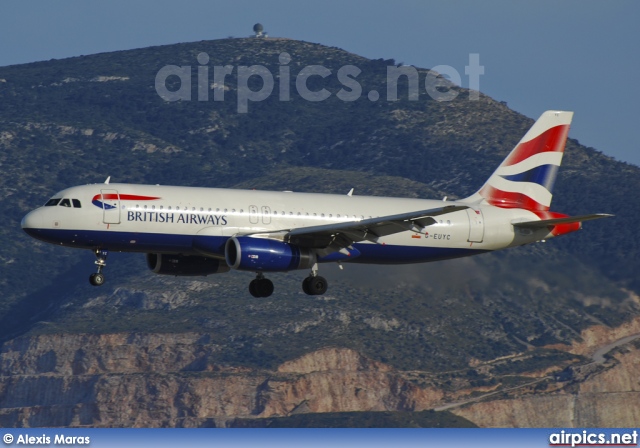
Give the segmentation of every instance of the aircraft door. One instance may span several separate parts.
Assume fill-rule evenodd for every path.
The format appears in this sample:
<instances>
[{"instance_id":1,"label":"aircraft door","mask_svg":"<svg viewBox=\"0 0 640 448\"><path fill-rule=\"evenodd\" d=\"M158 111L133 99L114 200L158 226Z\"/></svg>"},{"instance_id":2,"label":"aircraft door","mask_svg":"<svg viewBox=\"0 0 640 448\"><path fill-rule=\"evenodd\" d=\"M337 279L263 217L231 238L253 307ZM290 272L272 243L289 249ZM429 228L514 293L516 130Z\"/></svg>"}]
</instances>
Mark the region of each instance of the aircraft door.
<instances>
[{"instance_id":1,"label":"aircraft door","mask_svg":"<svg viewBox=\"0 0 640 448\"><path fill-rule=\"evenodd\" d=\"M102 189L101 192L101 200L103 208L103 222L106 224L120 224L120 198L117 190L109 189Z\"/></svg>"},{"instance_id":2,"label":"aircraft door","mask_svg":"<svg viewBox=\"0 0 640 448\"><path fill-rule=\"evenodd\" d=\"M259 220L258 211L258 207L254 205L250 205L249 208L249 212L250 214L249 219L251 224L258 224Z\"/></svg>"},{"instance_id":3,"label":"aircraft door","mask_svg":"<svg viewBox=\"0 0 640 448\"><path fill-rule=\"evenodd\" d=\"M267 225L271 223L271 210L269 206L262 206L262 223L266 225Z\"/></svg>"},{"instance_id":4,"label":"aircraft door","mask_svg":"<svg viewBox=\"0 0 640 448\"><path fill-rule=\"evenodd\" d=\"M471 208L466 210L468 216L469 222L469 233L468 242L477 242L479 243L483 241L484 233L484 221L482 211L481 209L475 210Z\"/></svg>"}]
</instances>

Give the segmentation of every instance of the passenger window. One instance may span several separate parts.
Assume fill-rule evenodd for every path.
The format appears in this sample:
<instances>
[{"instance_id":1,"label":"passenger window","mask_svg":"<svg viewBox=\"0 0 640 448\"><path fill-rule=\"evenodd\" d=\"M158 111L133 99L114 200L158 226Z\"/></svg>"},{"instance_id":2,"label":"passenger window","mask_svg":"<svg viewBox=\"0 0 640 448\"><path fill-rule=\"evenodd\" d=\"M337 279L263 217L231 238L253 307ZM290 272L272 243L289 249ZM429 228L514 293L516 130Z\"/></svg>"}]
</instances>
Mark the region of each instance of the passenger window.
<instances>
[{"instance_id":1,"label":"passenger window","mask_svg":"<svg viewBox=\"0 0 640 448\"><path fill-rule=\"evenodd\" d=\"M65 198L60 201L59 206L70 207L71 207L71 205L70 200Z\"/></svg>"},{"instance_id":2,"label":"passenger window","mask_svg":"<svg viewBox=\"0 0 640 448\"><path fill-rule=\"evenodd\" d=\"M81 202L77 199L72 199L73 207L76 208L81 208Z\"/></svg>"},{"instance_id":3,"label":"passenger window","mask_svg":"<svg viewBox=\"0 0 640 448\"><path fill-rule=\"evenodd\" d=\"M52 198L44 205L47 206L57 206L61 199L59 198Z\"/></svg>"}]
</instances>

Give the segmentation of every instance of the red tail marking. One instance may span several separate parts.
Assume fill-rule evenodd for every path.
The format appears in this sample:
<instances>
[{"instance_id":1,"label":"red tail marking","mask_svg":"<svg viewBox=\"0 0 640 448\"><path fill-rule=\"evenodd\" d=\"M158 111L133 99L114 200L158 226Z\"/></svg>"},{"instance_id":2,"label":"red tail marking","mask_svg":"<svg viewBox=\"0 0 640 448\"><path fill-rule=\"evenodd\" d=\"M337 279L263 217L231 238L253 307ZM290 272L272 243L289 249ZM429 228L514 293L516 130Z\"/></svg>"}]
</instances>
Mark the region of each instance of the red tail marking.
<instances>
[{"instance_id":1,"label":"red tail marking","mask_svg":"<svg viewBox=\"0 0 640 448\"><path fill-rule=\"evenodd\" d=\"M525 194L513 192L506 192L495 188L489 185L487 185L480 190L480 195L486 199L491 205L503 208L521 208L534 211L548 211L550 207L539 203Z\"/></svg>"},{"instance_id":2,"label":"red tail marking","mask_svg":"<svg viewBox=\"0 0 640 448\"><path fill-rule=\"evenodd\" d=\"M514 165L536 154L544 152L563 152L566 140L569 130L569 125L560 125L549 129L533 139L523 143L518 144L501 166L509 166Z\"/></svg>"}]
</instances>

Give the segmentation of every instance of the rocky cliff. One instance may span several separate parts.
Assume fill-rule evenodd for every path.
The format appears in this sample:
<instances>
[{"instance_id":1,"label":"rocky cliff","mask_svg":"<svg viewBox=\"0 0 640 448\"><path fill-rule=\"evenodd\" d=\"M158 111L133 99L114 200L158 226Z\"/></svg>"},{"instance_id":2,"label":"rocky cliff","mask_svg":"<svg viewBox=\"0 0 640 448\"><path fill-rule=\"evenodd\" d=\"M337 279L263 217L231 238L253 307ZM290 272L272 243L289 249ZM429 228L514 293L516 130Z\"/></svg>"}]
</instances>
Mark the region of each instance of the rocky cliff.
<instances>
[{"instance_id":1,"label":"rocky cliff","mask_svg":"<svg viewBox=\"0 0 640 448\"><path fill-rule=\"evenodd\" d=\"M366 358L351 350L334 348L320 350L283 364L276 371L261 371L210 364L208 357L217 350L206 335L196 334L161 335L117 334L113 335L61 335L18 339L4 345L0 358L0 426L92 426L113 427L220 426L230 419L287 416L293 413L358 411L421 410L431 408L443 398L442 392L418 387L408 381L398 372L386 365Z\"/></svg>"},{"instance_id":2,"label":"rocky cliff","mask_svg":"<svg viewBox=\"0 0 640 448\"><path fill-rule=\"evenodd\" d=\"M399 371L386 364L368 358L351 349L327 347L286 362L271 370L217 364L213 361L218 350L210 335L197 333L167 334L45 335L19 338L5 343L0 353L0 426L39 427L43 426L144 427L176 427L229 426L239 419L261 419L312 413L383 411L418 411L451 406L455 414L483 427L570 427L593 426L626 427L637 426L640 421L640 382L636 373L640 367L640 342L633 340L619 346L612 343L613 335L629 337L636 325L632 322L623 330L588 329L589 334L599 334L592 341L612 348L601 361L571 366L571 376L557 375L558 369L523 373L526 383L519 387L508 388L504 377L492 386L473 383L452 373L435 375L429 372ZM481 394L481 401L458 406L445 403L474 400ZM475 368L487 372L496 365L486 364ZM430 381L420 383L416 378L430 377ZM584 344L573 347L578 350L588 350ZM595 345L587 351L595 358ZM444 381L448 374L454 381Z\"/></svg>"},{"instance_id":3,"label":"rocky cliff","mask_svg":"<svg viewBox=\"0 0 640 448\"><path fill-rule=\"evenodd\" d=\"M453 411L458 415L468 419L481 427L637 427L640 422L640 379L637 374L640 368L640 338L633 339L640 333L640 319L634 319L617 328L594 326L582 332L582 340L567 349L575 353L585 354L593 358L593 363L574 368L569 380L547 385L548 393L520 394L506 398L472 404Z\"/></svg>"},{"instance_id":4,"label":"rocky cliff","mask_svg":"<svg viewBox=\"0 0 640 448\"><path fill-rule=\"evenodd\" d=\"M633 348L627 352L614 355L618 364L603 373L594 376L581 383L550 394L539 394L477 403L452 412L484 427L637 427L640 421L640 382L638 378L638 370L640 366L640 350Z\"/></svg>"}]
</instances>

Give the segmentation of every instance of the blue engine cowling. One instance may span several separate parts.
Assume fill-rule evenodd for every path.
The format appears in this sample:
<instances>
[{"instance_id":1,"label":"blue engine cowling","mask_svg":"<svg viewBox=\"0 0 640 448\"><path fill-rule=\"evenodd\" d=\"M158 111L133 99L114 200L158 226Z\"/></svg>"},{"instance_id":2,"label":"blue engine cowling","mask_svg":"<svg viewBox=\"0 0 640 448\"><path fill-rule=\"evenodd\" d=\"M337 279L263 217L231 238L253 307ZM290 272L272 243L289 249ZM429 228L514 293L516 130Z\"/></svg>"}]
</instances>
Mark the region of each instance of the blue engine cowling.
<instances>
[{"instance_id":1,"label":"blue engine cowling","mask_svg":"<svg viewBox=\"0 0 640 448\"><path fill-rule=\"evenodd\" d=\"M191 256L148 253L146 256L148 268L158 274L180 276L204 276L212 274L228 272L230 269L223 261L216 259L200 256Z\"/></svg>"},{"instance_id":2,"label":"blue engine cowling","mask_svg":"<svg viewBox=\"0 0 640 448\"><path fill-rule=\"evenodd\" d=\"M287 271L311 268L316 262L316 255L311 250L275 240L247 237L232 237L225 244L225 256L228 266L236 270L257 271Z\"/></svg>"}]
</instances>

